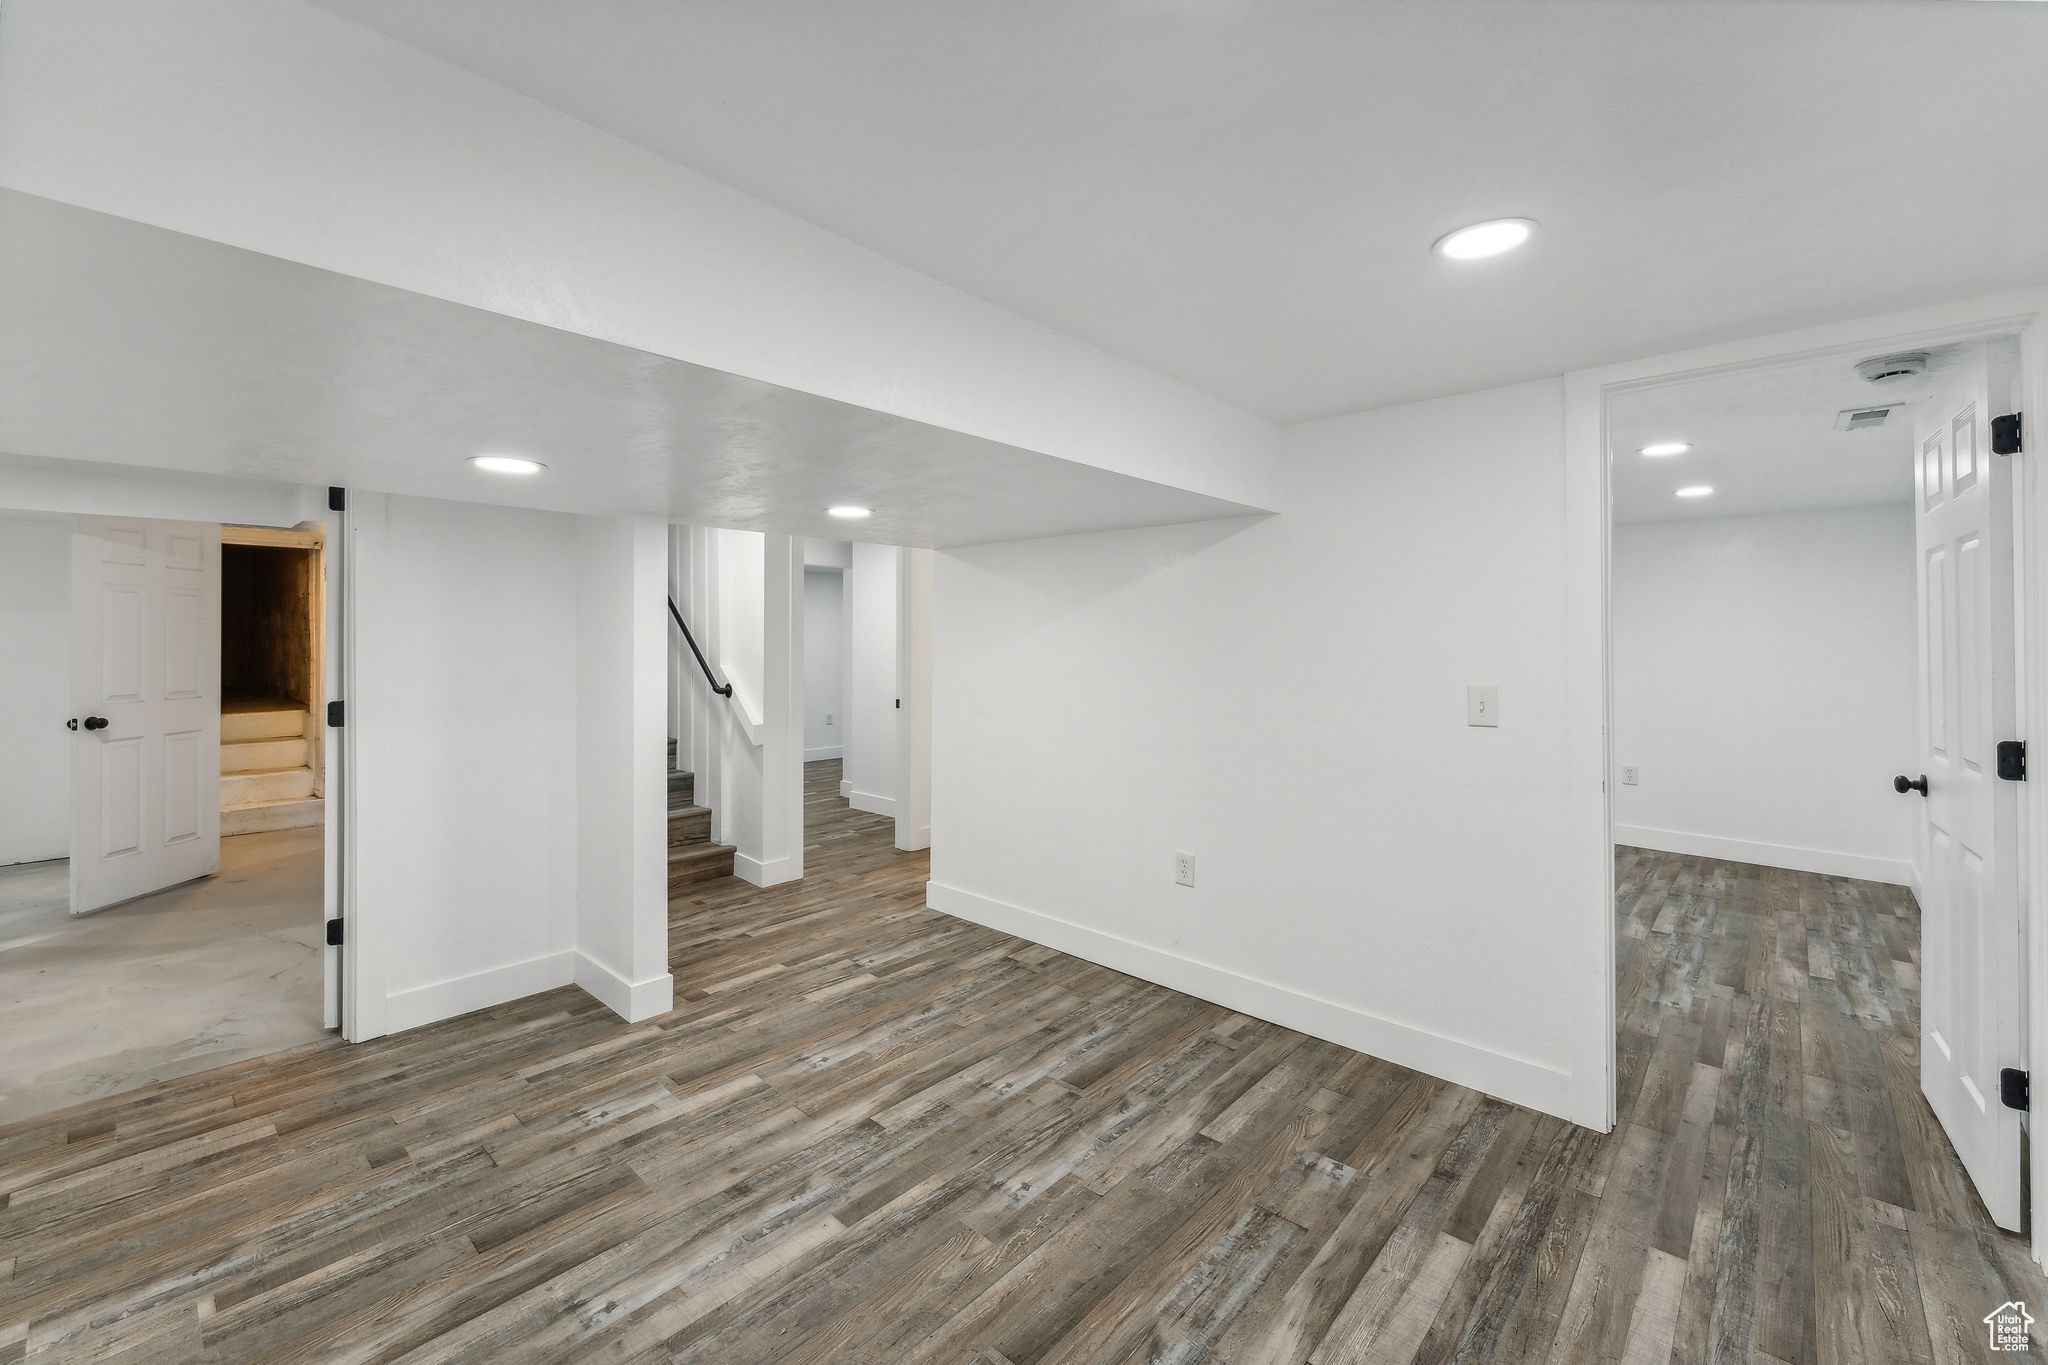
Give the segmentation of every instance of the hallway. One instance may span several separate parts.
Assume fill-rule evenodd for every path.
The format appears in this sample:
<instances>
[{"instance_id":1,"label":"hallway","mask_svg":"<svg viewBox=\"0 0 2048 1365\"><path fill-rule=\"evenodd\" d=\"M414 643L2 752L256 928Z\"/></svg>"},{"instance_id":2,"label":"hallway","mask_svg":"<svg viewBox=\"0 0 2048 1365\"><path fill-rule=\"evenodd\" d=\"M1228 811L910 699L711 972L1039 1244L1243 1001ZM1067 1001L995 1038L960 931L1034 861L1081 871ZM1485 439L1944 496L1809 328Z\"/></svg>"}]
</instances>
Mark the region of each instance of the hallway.
<instances>
[{"instance_id":1,"label":"hallway","mask_svg":"<svg viewBox=\"0 0 2048 1365\"><path fill-rule=\"evenodd\" d=\"M1623 1123L1607 1138L922 908L927 857L894 852L886 819L831 808L815 773L809 879L763 891L722 877L672 907L676 1012L632 1026L570 988L365 1045L254 1060L0 1130L0 1242L15 1259L0 1283L0 1359L67 1359L131 1348L155 1360L567 1358L917 1362L1583 1360L1961 1360L1983 1353L1980 1316L2007 1298L2042 1299L2019 1243L1987 1227L1910 1087L1910 909L1888 888L1623 850Z\"/></svg>"}]
</instances>

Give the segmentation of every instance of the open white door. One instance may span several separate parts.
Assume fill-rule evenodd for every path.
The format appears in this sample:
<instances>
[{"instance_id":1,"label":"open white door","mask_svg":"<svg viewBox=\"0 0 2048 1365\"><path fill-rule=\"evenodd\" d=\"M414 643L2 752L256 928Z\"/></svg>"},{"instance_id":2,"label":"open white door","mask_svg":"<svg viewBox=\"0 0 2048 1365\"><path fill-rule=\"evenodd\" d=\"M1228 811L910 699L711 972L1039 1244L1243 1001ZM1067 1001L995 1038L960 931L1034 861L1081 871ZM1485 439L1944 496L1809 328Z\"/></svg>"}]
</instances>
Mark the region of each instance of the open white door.
<instances>
[{"instance_id":1,"label":"open white door","mask_svg":"<svg viewBox=\"0 0 2048 1365\"><path fill-rule=\"evenodd\" d=\"M1921 630L1921 744L1925 783L1917 852L1923 885L1921 1081L1927 1098L1993 1218L2003 1228L2021 1227L2021 1116L2000 1101L2000 1070L2022 1065L2017 790L1997 775L1997 744L2015 736L2016 688L2011 481L2007 459L1990 454L1991 397L2010 386L1995 370L2007 364L2003 347L1978 342L1945 366L1935 396L1916 407L1916 508Z\"/></svg>"},{"instance_id":2,"label":"open white door","mask_svg":"<svg viewBox=\"0 0 2048 1365\"><path fill-rule=\"evenodd\" d=\"M912 851L930 848L931 800L932 649L931 644L934 553L931 549L903 547L898 549L897 646L897 783L895 847L902 851Z\"/></svg>"},{"instance_id":3,"label":"open white door","mask_svg":"<svg viewBox=\"0 0 2048 1365\"><path fill-rule=\"evenodd\" d=\"M73 826L70 866L70 912L84 913L215 872L219 869L220 530L217 525L83 516L74 539L72 592L74 717Z\"/></svg>"}]
</instances>

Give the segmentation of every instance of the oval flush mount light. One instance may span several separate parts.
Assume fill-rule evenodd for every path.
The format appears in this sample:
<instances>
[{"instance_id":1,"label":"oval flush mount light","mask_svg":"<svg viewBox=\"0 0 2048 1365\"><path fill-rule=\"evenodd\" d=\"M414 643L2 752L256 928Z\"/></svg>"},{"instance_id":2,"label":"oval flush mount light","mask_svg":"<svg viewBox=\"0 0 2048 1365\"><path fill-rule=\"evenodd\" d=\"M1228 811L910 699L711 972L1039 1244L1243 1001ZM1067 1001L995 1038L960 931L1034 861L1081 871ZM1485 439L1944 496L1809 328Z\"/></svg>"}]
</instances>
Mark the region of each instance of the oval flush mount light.
<instances>
[{"instance_id":1,"label":"oval flush mount light","mask_svg":"<svg viewBox=\"0 0 2048 1365\"><path fill-rule=\"evenodd\" d=\"M534 475L546 468L542 463L519 457L499 455L479 455L471 458L470 462L477 468L488 472L513 475Z\"/></svg>"},{"instance_id":2,"label":"oval flush mount light","mask_svg":"<svg viewBox=\"0 0 2048 1365\"><path fill-rule=\"evenodd\" d=\"M834 518L845 520L853 520L864 519L872 515L872 508L855 505L836 505L826 509L828 515Z\"/></svg>"},{"instance_id":3,"label":"oval flush mount light","mask_svg":"<svg viewBox=\"0 0 2048 1365\"><path fill-rule=\"evenodd\" d=\"M1527 242L1538 225L1534 220L1523 218L1503 218L1476 223L1448 233L1434 243L1433 250L1441 256L1455 260L1473 260L1499 255L1517 248Z\"/></svg>"},{"instance_id":4,"label":"oval flush mount light","mask_svg":"<svg viewBox=\"0 0 2048 1365\"><path fill-rule=\"evenodd\" d=\"M1676 456L1684 453L1690 449L1689 443L1674 441L1667 441L1653 443L1640 448L1638 454L1651 458Z\"/></svg>"},{"instance_id":5,"label":"oval flush mount light","mask_svg":"<svg viewBox=\"0 0 2048 1365\"><path fill-rule=\"evenodd\" d=\"M1692 485L1676 489L1676 496L1683 498L1699 498L1712 495L1714 491L1713 487L1708 485Z\"/></svg>"}]
</instances>

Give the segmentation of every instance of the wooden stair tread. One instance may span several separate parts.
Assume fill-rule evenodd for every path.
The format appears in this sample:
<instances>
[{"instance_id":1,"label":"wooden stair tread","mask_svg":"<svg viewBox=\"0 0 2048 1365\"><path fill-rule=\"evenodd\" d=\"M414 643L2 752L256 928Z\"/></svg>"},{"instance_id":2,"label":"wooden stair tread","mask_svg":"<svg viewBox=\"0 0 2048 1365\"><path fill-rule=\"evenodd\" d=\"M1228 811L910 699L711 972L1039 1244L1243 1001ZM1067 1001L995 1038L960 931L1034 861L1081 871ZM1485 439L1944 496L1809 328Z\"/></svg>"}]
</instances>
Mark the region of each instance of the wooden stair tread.
<instances>
[{"instance_id":1,"label":"wooden stair tread","mask_svg":"<svg viewBox=\"0 0 2048 1365\"><path fill-rule=\"evenodd\" d=\"M221 739L224 744L305 738L309 717L308 709L304 704L275 699L237 698L223 702L221 713Z\"/></svg>"},{"instance_id":2,"label":"wooden stair tread","mask_svg":"<svg viewBox=\"0 0 2048 1365\"><path fill-rule=\"evenodd\" d=\"M248 833L316 826L325 822L324 799L315 795L268 800L224 804L221 813L221 834L225 837Z\"/></svg>"},{"instance_id":3,"label":"wooden stair tread","mask_svg":"<svg viewBox=\"0 0 2048 1365\"><path fill-rule=\"evenodd\" d=\"M220 809L224 812L248 810L267 807L302 805L309 804L315 806L321 805L325 799L320 796L289 796L285 797L270 797L241 801L225 801Z\"/></svg>"},{"instance_id":4,"label":"wooden stair tread","mask_svg":"<svg viewBox=\"0 0 2048 1365\"><path fill-rule=\"evenodd\" d=\"M309 709L305 703L293 701L287 698L238 696L222 700L221 709L223 714L238 714L283 712L304 713Z\"/></svg>"},{"instance_id":5,"label":"wooden stair tread","mask_svg":"<svg viewBox=\"0 0 2048 1365\"><path fill-rule=\"evenodd\" d=\"M710 841L711 810L695 801L695 774L672 766L667 773L669 800L668 889L671 896L697 893L697 889L732 877L736 852L733 846ZM670 760L673 764L675 747L671 740Z\"/></svg>"}]
</instances>

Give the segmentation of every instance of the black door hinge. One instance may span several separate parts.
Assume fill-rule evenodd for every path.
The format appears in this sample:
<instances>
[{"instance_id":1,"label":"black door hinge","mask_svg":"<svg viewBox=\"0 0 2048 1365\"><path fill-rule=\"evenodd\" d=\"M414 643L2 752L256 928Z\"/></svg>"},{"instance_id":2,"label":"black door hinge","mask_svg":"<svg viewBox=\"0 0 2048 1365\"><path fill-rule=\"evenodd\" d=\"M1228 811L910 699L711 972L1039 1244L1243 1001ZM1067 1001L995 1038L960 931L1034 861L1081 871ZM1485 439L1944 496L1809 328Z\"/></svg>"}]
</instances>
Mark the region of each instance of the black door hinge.
<instances>
[{"instance_id":1,"label":"black door hinge","mask_svg":"<svg viewBox=\"0 0 2048 1365\"><path fill-rule=\"evenodd\" d=\"M2017 782L2026 780L2026 746L2024 741L2009 740L1998 743L1996 750L1996 769L1998 777L2004 780Z\"/></svg>"},{"instance_id":2,"label":"black door hinge","mask_svg":"<svg viewBox=\"0 0 2048 1365\"><path fill-rule=\"evenodd\" d=\"M900 698L896 698L894 702L895 709L901 709L901 702Z\"/></svg>"},{"instance_id":3,"label":"black door hinge","mask_svg":"<svg viewBox=\"0 0 2048 1365\"><path fill-rule=\"evenodd\" d=\"M329 728L343 728L345 724L345 703L339 700L327 702L326 713L326 723Z\"/></svg>"},{"instance_id":4,"label":"black door hinge","mask_svg":"<svg viewBox=\"0 0 2048 1365\"><path fill-rule=\"evenodd\" d=\"M2008 455L2020 453L2022 442L2022 413L2015 413L1994 417L1991 423L1991 446L1993 454Z\"/></svg>"},{"instance_id":5,"label":"black door hinge","mask_svg":"<svg viewBox=\"0 0 2048 1365\"><path fill-rule=\"evenodd\" d=\"M332 511L346 511L346 488L331 485L328 490L328 508Z\"/></svg>"},{"instance_id":6,"label":"black door hinge","mask_svg":"<svg viewBox=\"0 0 2048 1365\"><path fill-rule=\"evenodd\" d=\"M327 946L336 947L342 946L344 941L344 920L340 918L332 918L325 921L325 941Z\"/></svg>"},{"instance_id":7,"label":"black door hinge","mask_svg":"<svg viewBox=\"0 0 2048 1365\"><path fill-rule=\"evenodd\" d=\"M2029 1071L2013 1068L2005 1068L2000 1071L1999 1086L2001 1103L2006 1107L2022 1112L2028 1112L2030 1108L2030 1075Z\"/></svg>"}]
</instances>

